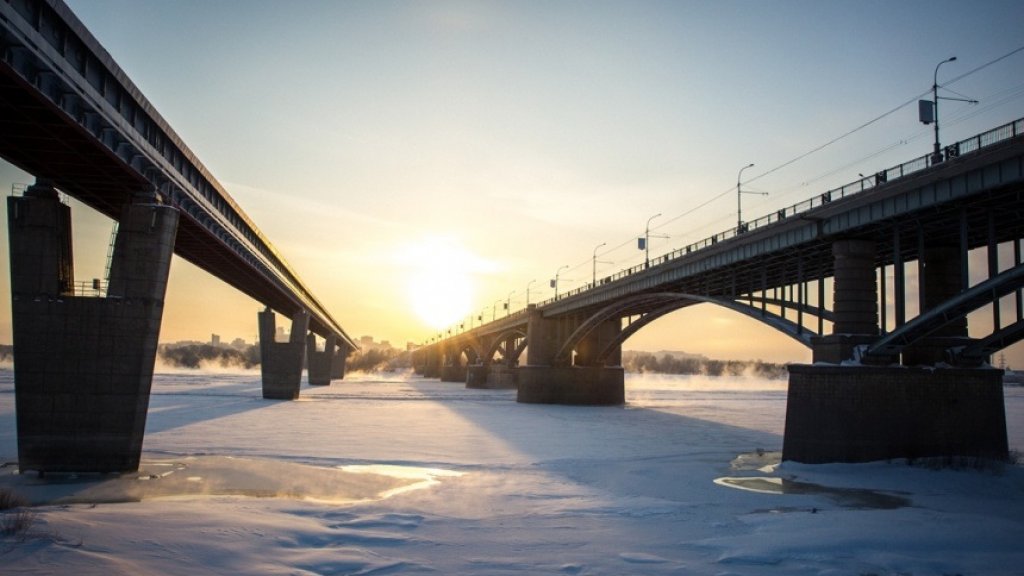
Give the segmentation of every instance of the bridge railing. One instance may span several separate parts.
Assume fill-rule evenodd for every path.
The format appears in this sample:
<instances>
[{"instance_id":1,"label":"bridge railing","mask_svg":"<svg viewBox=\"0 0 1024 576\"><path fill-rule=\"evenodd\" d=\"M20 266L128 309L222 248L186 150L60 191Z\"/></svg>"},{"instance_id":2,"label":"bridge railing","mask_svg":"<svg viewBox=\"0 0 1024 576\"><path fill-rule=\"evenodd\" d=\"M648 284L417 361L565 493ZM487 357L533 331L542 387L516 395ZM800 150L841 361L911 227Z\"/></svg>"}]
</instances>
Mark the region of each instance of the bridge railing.
<instances>
[{"instance_id":1,"label":"bridge railing","mask_svg":"<svg viewBox=\"0 0 1024 576\"><path fill-rule=\"evenodd\" d=\"M926 169L937 163L931 153L825 192L757 219L732 228L670 252L651 260L650 267L656 266L715 245L721 242L809 211L839 199L847 197ZM947 146L943 150L939 161L945 161L1024 134L1024 118L1023 118ZM648 268L645 264L639 264L597 281L596 285L601 286L641 272ZM594 289L595 284L587 284L537 304L541 306Z\"/></svg>"},{"instance_id":2,"label":"bridge railing","mask_svg":"<svg viewBox=\"0 0 1024 576\"><path fill-rule=\"evenodd\" d=\"M622 270L617 273L568 291L558 296L536 303L540 308L562 299L580 294L596 287L614 282L641 272L647 269L693 253L759 228L773 224L820 207L836 200L857 194L926 169L937 163L952 159L1019 136L1024 136L1024 117L1009 123L946 146L937 158L931 153L865 177L764 216L672 251L650 261L650 265L640 264ZM519 317L526 314L526 309L521 309L502 319ZM471 327L463 330L448 329L448 336L475 329Z\"/></svg>"}]
</instances>

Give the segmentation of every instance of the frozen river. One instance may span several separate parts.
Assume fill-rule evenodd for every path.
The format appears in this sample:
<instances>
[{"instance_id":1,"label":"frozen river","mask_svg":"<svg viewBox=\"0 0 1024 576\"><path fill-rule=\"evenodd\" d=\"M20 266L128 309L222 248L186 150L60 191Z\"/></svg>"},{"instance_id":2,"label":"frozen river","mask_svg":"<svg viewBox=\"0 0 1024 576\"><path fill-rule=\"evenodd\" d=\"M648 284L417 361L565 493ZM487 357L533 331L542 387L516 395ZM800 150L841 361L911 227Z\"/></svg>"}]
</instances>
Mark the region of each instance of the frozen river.
<instances>
[{"instance_id":1,"label":"frozen river","mask_svg":"<svg viewBox=\"0 0 1024 576\"><path fill-rule=\"evenodd\" d=\"M0 538L0 560L5 574L566 574L1021 574L1024 569L1024 468L935 471L898 462L852 465L772 465L782 443L786 382L688 377L627 377L627 406L595 408L516 404L514 391L467 390L463 386L399 375L353 375L327 388L303 387L301 401L264 401L260 395L259 375L180 372L155 377L140 475L44 483L4 465L0 484L38 502L34 526L27 538ZM12 374L0 371L0 460L16 461ZM1024 450L1024 388L1005 388L1011 449ZM726 487L734 482L759 491Z\"/></svg>"}]
</instances>

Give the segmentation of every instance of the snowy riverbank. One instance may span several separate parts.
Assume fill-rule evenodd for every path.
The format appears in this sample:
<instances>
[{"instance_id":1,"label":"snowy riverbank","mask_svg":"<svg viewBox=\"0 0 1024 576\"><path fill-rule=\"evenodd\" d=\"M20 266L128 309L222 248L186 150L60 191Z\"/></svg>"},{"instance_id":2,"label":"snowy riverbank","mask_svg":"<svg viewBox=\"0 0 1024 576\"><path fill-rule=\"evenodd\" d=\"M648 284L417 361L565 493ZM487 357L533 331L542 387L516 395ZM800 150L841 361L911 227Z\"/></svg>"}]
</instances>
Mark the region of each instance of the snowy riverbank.
<instances>
[{"instance_id":1,"label":"snowy riverbank","mask_svg":"<svg viewBox=\"0 0 1024 576\"><path fill-rule=\"evenodd\" d=\"M397 574L429 572L441 574L1019 574L1024 563L1024 468L1016 466L1000 471L938 471L895 463L764 468L780 448L785 411L785 382L679 377L629 377L625 408L587 408L515 404L513 391L466 390L462 386L395 375L386 378L356 375L326 388L303 388L300 402L262 401L258 374L180 373L156 376L147 428L142 476L41 482L32 475L14 475L15 465L0 468L0 484L42 502L29 538L0 540L0 559L7 574ZM11 372L0 372L0 460L17 459ZM1024 450L1024 388L1006 388L1010 448ZM731 482L761 492L727 487Z\"/></svg>"}]
</instances>

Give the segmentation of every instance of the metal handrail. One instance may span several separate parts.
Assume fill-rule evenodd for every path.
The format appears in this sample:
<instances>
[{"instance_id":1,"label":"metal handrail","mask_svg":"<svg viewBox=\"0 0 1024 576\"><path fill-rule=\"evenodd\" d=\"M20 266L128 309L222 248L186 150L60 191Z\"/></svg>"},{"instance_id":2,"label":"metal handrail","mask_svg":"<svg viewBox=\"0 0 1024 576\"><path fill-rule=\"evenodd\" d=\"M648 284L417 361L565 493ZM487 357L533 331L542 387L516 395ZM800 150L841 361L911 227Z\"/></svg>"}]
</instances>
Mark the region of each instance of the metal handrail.
<instances>
[{"instance_id":1,"label":"metal handrail","mask_svg":"<svg viewBox=\"0 0 1024 576\"><path fill-rule=\"evenodd\" d=\"M652 259L650 266L639 264L623 270L592 283L581 286L549 299L536 303L538 308L616 281L712 246L724 241L809 211L839 199L855 195L885 183L889 183L931 167L935 164L933 154L930 153L865 177L840 187L832 189L796 204L780 209L775 212L708 237ZM1009 123L946 146L940 156L942 161L949 160L1013 138L1024 136L1024 117ZM520 309L501 320L526 314L526 309Z\"/></svg>"},{"instance_id":2,"label":"metal handrail","mask_svg":"<svg viewBox=\"0 0 1024 576\"><path fill-rule=\"evenodd\" d=\"M714 245L720 242L808 211L838 199L854 195L882 184L894 181L933 166L933 159L930 153L826 192L757 219L729 229L653 259L651 268L654 262L664 263ZM1019 136L1024 135L1024 118L1012 122L945 147L943 154L945 161ZM629 276L647 269L640 264L621 271L598 281L599 286ZM561 294L557 300L594 288L589 284ZM537 304L541 306L555 302L554 297Z\"/></svg>"}]
</instances>

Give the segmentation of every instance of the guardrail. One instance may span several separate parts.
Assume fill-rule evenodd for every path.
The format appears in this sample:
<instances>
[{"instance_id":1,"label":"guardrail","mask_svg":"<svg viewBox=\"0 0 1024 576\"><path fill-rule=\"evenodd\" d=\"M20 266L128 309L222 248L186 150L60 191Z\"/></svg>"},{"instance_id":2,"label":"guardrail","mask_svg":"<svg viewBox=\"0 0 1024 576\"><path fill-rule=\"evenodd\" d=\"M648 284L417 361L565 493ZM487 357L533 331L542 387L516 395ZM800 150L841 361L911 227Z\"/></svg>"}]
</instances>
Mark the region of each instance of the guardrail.
<instances>
[{"instance_id":1,"label":"guardrail","mask_svg":"<svg viewBox=\"0 0 1024 576\"><path fill-rule=\"evenodd\" d=\"M665 263L751 231L795 216L842 198L854 195L882 184L894 181L935 165L933 154L923 156L865 177L744 224L706 238L651 260L652 266ZM974 152L991 145L1024 135L1024 118L1015 121L945 147L941 155L941 162L966 154ZM596 285L603 285L637 273L648 268L640 264L599 280ZM587 284L537 304L541 306L593 289L594 284Z\"/></svg>"},{"instance_id":2,"label":"guardrail","mask_svg":"<svg viewBox=\"0 0 1024 576\"><path fill-rule=\"evenodd\" d=\"M104 280L96 279L88 281L77 281L73 283L73 295L80 297L105 297L108 290L108 282Z\"/></svg>"},{"instance_id":3,"label":"guardrail","mask_svg":"<svg viewBox=\"0 0 1024 576\"><path fill-rule=\"evenodd\" d=\"M702 250L743 234L787 219L814 209L838 199L845 198L924 170L936 164L1024 135L1024 117L1009 123L946 146L937 158L931 153L865 177L840 187L832 189L796 204L780 209L773 213L724 231L652 259L650 266L639 264L597 281L574 289L535 304L540 307L580 294L596 287L608 284ZM525 315L526 310L521 308L501 320ZM457 330L453 327L446 331L449 336L474 329Z\"/></svg>"}]
</instances>

